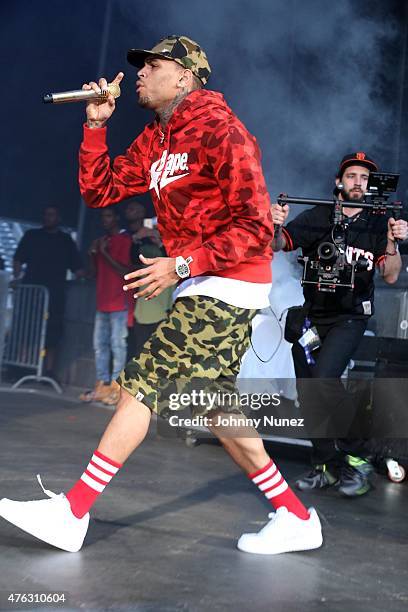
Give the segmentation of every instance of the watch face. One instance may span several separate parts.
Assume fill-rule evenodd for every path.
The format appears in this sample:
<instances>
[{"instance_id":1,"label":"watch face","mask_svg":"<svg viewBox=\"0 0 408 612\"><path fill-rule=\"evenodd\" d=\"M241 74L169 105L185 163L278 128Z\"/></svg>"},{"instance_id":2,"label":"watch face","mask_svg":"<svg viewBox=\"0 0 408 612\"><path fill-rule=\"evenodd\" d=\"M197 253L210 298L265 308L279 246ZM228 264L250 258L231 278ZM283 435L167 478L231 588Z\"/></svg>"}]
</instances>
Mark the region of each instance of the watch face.
<instances>
[{"instance_id":1,"label":"watch face","mask_svg":"<svg viewBox=\"0 0 408 612\"><path fill-rule=\"evenodd\" d=\"M187 264L183 263L177 266L177 274L182 278L188 277L189 275L189 268Z\"/></svg>"}]
</instances>

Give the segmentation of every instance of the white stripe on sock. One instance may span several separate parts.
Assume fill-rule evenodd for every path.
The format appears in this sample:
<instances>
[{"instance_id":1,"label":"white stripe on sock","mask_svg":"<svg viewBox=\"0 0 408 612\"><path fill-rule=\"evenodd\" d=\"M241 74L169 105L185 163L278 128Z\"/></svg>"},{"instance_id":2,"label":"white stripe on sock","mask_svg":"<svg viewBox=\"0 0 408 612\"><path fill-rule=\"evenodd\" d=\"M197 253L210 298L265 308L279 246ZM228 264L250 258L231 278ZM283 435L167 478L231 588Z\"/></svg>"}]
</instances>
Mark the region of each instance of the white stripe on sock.
<instances>
[{"instance_id":1,"label":"white stripe on sock","mask_svg":"<svg viewBox=\"0 0 408 612\"><path fill-rule=\"evenodd\" d=\"M100 470L90 463L89 463L87 467L87 471L90 472L101 480L107 483L109 483L114 475L111 476Z\"/></svg>"},{"instance_id":2,"label":"white stripe on sock","mask_svg":"<svg viewBox=\"0 0 408 612\"><path fill-rule=\"evenodd\" d=\"M270 499L279 495L288 489L288 483L285 481L281 483L282 484L267 492L266 491L265 496L269 499Z\"/></svg>"},{"instance_id":3,"label":"white stripe on sock","mask_svg":"<svg viewBox=\"0 0 408 612\"><path fill-rule=\"evenodd\" d=\"M276 472L277 468L275 464L273 464L270 468L261 474L260 474L252 479L253 484L257 484L262 481L271 476Z\"/></svg>"},{"instance_id":4,"label":"white stripe on sock","mask_svg":"<svg viewBox=\"0 0 408 612\"><path fill-rule=\"evenodd\" d=\"M262 491L264 491L277 484L281 478L282 477L280 472L278 471L276 475L269 479L269 480L258 485L258 488Z\"/></svg>"},{"instance_id":5,"label":"white stripe on sock","mask_svg":"<svg viewBox=\"0 0 408 612\"><path fill-rule=\"evenodd\" d=\"M91 461L104 469L114 475L119 471L119 468L115 467L114 466L95 455L93 455Z\"/></svg>"},{"instance_id":6,"label":"white stripe on sock","mask_svg":"<svg viewBox=\"0 0 408 612\"><path fill-rule=\"evenodd\" d=\"M94 480L85 473L83 473L81 477L81 480L91 488L99 492L100 494L104 490L106 485L103 485Z\"/></svg>"}]
</instances>

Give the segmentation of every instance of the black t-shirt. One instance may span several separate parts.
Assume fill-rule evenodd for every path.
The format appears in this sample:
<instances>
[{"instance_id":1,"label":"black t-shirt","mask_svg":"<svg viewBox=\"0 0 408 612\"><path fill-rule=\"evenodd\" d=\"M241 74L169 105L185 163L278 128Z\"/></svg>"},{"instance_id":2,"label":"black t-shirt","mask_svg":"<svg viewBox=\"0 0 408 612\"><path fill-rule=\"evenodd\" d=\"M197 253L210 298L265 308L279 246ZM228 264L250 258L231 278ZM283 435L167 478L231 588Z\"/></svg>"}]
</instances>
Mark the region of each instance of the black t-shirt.
<instances>
[{"instance_id":1,"label":"black t-shirt","mask_svg":"<svg viewBox=\"0 0 408 612\"><path fill-rule=\"evenodd\" d=\"M387 218L383 215L376 215L366 209L356 215L345 219L347 223L347 245L346 258L349 263L361 257L366 259L369 267L364 271L356 271L354 290L338 287L334 293L318 291L317 285L305 284L303 288L305 301L311 303L311 313L314 318L337 319L344 316L362 318L367 316L367 308L362 307L364 302L370 302L371 314L373 314L374 282L375 266L385 254L387 242ZM293 250L300 247L304 256L316 259L318 246L323 242L332 242L333 214L333 206L317 206L303 212L285 226L283 230L287 244L286 250Z\"/></svg>"},{"instance_id":2,"label":"black t-shirt","mask_svg":"<svg viewBox=\"0 0 408 612\"><path fill-rule=\"evenodd\" d=\"M74 272L81 268L82 263L80 255L76 246L70 235L60 230L51 233L42 228L29 230L23 235L14 255L14 259L22 263L27 263L27 268L24 277L24 284L38 284L43 285L52 290L63 288L68 268Z\"/></svg>"}]
</instances>

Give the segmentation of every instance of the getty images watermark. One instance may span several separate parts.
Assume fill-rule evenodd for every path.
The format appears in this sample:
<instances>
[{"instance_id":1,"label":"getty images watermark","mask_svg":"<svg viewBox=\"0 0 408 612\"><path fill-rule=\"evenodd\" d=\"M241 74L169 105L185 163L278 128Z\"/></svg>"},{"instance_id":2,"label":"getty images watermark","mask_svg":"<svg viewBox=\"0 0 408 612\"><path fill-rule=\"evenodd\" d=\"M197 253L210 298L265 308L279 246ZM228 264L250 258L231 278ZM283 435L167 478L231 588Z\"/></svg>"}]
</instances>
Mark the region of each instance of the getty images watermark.
<instances>
[{"instance_id":1,"label":"getty images watermark","mask_svg":"<svg viewBox=\"0 0 408 612\"><path fill-rule=\"evenodd\" d=\"M265 415L259 418L253 417L248 417L241 413L231 412L235 410L249 412L267 408L278 408L281 404L281 398L279 393L270 394L266 393L210 392L202 390L180 393L171 393L168 398L169 402L169 409L173 411L180 411L189 408L194 412L201 414L191 417L187 417L176 414L171 415L168 419L170 425L176 427L252 427L256 429L262 427L304 427L304 419L295 417L290 418ZM200 413L210 413L213 412L214 416L209 416Z\"/></svg>"}]
</instances>

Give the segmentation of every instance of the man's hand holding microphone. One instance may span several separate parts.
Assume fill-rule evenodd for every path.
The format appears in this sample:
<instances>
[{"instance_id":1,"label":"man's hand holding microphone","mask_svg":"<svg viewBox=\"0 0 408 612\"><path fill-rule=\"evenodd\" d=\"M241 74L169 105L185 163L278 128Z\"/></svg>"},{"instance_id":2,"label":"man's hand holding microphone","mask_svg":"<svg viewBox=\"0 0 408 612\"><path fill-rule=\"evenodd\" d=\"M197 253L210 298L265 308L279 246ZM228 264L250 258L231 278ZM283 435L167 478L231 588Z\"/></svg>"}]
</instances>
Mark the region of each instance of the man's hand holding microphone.
<instances>
[{"instance_id":1,"label":"man's hand holding microphone","mask_svg":"<svg viewBox=\"0 0 408 612\"><path fill-rule=\"evenodd\" d=\"M110 93L108 93L106 100L89 100L86 105L87 125L91 129L103 127L114 112L116 104L114 96ZM101 78L98 83L92 81L83 85L82 90L93 90L97 93L107 90L108 86L107 80L105 78ZM119 85L124 76L124 72L119 72L110 85Z\"/></svg>"}]
</instances>

